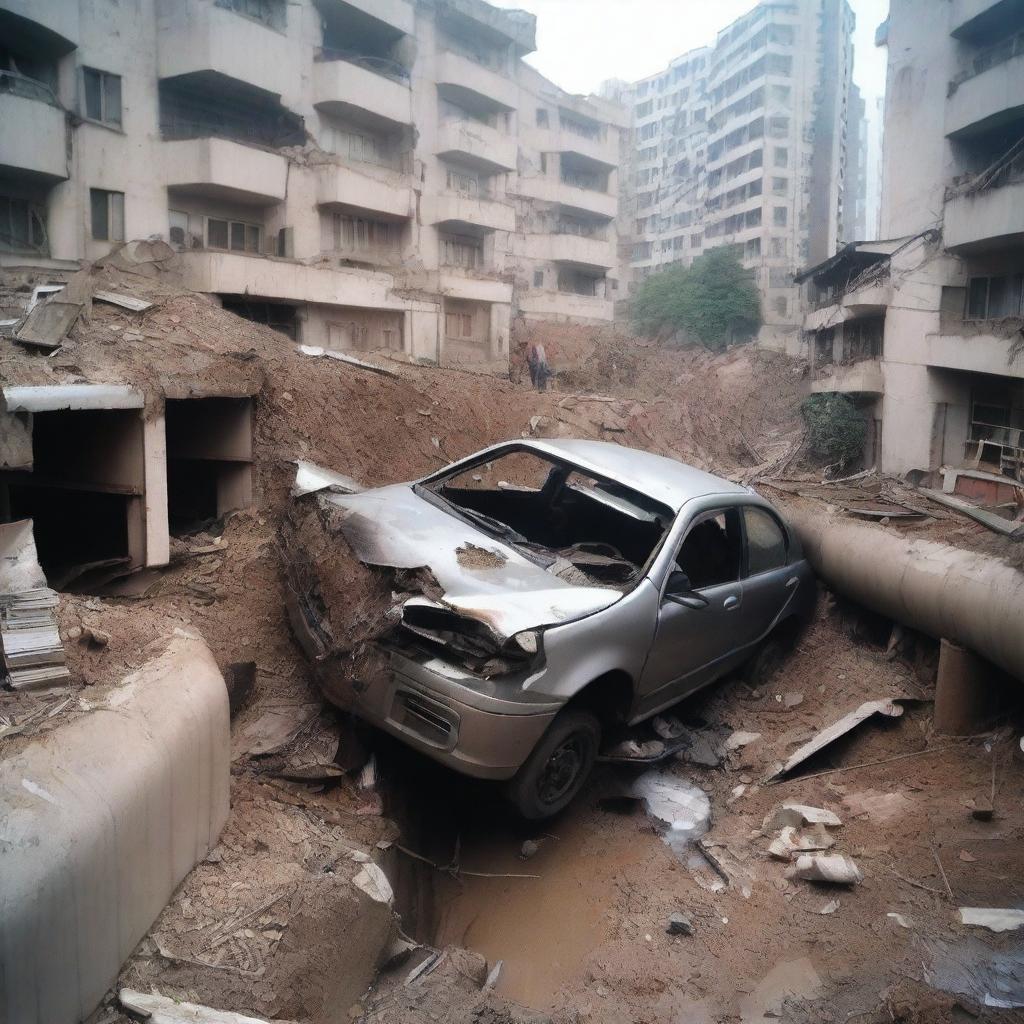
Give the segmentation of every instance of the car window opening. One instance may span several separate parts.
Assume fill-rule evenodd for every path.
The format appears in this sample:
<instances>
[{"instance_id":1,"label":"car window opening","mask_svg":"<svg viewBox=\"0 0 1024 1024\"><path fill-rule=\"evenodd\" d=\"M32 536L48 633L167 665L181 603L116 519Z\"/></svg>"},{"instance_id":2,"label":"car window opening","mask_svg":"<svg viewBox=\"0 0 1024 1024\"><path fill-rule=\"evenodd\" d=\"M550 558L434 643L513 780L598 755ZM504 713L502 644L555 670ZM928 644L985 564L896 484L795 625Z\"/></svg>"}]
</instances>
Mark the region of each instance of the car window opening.
<instances>
[{"instance_id":1,"label":"car window opening","mask_svg":"<svg viewBox=\"0 0 1024 1024\"><path fill-rule=\"evenodd\" d=\"M742 556L742 540L738 509L730 509L719 512L701 520L690 529L681 545L676 561L679 570L687 576L694 591L739 581Z\"/></svg>"},{"instance_id":2,"label":"car window opening","mask_svg":"<svg viewBox=\"0 0 1024 1024\"><path fill-rule=\"evenodd\" d=\"M597 479L569 465L554 462L535 453L516 450L434 481L426 487L477 525L542 562L549 571L570 583L626 589L634 584L659 544L672 520L672 511L646 496L615 482Z\"/></svg>"}]
</instances>

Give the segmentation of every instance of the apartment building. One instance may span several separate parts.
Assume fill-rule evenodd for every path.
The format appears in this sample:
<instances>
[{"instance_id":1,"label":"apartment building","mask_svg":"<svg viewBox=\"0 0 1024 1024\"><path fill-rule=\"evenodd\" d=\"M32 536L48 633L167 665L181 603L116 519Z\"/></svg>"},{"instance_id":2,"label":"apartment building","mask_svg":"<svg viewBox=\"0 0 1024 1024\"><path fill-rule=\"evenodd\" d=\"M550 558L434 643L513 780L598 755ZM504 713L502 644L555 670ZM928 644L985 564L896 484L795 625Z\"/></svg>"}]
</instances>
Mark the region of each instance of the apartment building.
<instances>
[{"instance_id":1,"label":"apartment building","mask_svg":"<svg viewBox=\"0 0 1024 1024\"><path fill-rule=\"evenodd\" d=\"M610 321L615 289L619 135L625 115L615 103L566 94L521 60L534 49L535 18L476 0L140 0L128 6L112 0L0 0L0 266L40 266L59 274L103 255L125 239L162 238L179 250L188 286L219 297L225 306L307 344L354 350L392 350L420 360L507 368L512 317Z\"/></svg>"},{"instance_id":2,"label":"apartment building","mask_svg":"<svg viewBox=\"0 0 1024 1024\"><path fill-rule=\"evenodd\" d=\"M675 264L685 265L712 247L731 243L741 247L745 265L754 271L763 298L761 344L795 352L800 350L802 315L799 290L792 279L797 268L832 254L843 233L843 201L847 148L846 130L852 81L852 12L845 0L765 0L719 33L714 45L691 50L670 63L669 68L617 92L631 114L629 156L624 168L619 230L632 243L624 271L631 289L650 274Z\"/></svg>"},{"instance_id":3,"label":"apartment building","mask_svg":"<svg viewBox=\"0 0 1024 1024\"><path fill-rule=\"evenodd\" d=\"M852 84L847 121L845 172L842 200L842 239L843 244L869 237L868 221L869 125L866 115L866 104L858 87Z\"/></svg>"},{"instance_id":4,"label":"apartment building","mask_svg":"<svg viewBox=\"0 0 1024 1024\"><path fill-rule=\"evenodd\" d=\"M873 426L864 462L888 473L951 468L971 494L1002 500L999 477L1020 474L1024 449L1024 2L1013 0L892 0L888 21L879 30L878 42L888 47L880 241L850 244L832 259L803 272L813 307L804 322L814 355L814 390L848 394L864 409Z\"/></svg>"}]
</instances>

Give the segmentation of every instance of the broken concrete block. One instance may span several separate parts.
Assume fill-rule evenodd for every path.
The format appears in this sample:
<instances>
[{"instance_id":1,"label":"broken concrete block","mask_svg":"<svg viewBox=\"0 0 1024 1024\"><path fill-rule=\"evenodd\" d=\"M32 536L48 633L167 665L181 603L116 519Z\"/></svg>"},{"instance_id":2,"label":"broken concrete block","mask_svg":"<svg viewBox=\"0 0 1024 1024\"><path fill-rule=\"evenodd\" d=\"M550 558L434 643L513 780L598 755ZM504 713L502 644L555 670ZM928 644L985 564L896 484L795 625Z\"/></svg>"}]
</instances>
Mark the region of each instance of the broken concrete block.
<instances>
[{"instance_id":1,"label":"broken concrete block","mask_svg":"<svg viewBox=\"0 0 1024 1024\"><path fill-rule=\"evenodd\" d=\"M802 854L786 872L787 877L810 881L816 881L848 885L859 884L863 879L863 873L852 859L842 854Z\"/></svg>"},{"instance_id":2,"label":"broken concrete block","mask_svg":"<svg viewBox=\"0 0 1024 1024\"><path fill-rule=\"evenodd\" d=\"M824 825L818 824L804 831L792 826L785 826L769 846L769 855L782 860L791 860L799 853L829 849L835 844L835 840L827 831Z\"/></svg>"},{"instance_id":3,"label":"broken concrete block","mask_svg":"<svg viewBox=\"0 0 1024 1024\"><path fill-rule=\"evenodd\" d=\"M985 908L973 907L960 907L959 912L960 922L965 925L983 927L994 932L1011 931L1024 927L1024 910L1016 909Z\"/></svg>"},{"instance_id":4,"label":"broken concrete block","mask_svg":"<svg viewBox=\"0 0 1024 1024\"><path fill-rule=\"evenodd\" d=\"M826 809L800 804L793 801L785 801L767 816L762 825L762 830L767 832L790 826L798 828L805 825L821 825L832 828L841 827L842 822L837 815Z\"/></svg>"},{"instance_id":5,"label":"broken concrete block","mask_svg":"<svg viewBox=\"0 0 1024 1024\"><path fill-rule=\"evenodd\" d=\"M672 935L693 935L693 926L689 918L685 915L679 912L674 912L670 915L666 929L667 934Z\"/></svg>"}]
</instances>

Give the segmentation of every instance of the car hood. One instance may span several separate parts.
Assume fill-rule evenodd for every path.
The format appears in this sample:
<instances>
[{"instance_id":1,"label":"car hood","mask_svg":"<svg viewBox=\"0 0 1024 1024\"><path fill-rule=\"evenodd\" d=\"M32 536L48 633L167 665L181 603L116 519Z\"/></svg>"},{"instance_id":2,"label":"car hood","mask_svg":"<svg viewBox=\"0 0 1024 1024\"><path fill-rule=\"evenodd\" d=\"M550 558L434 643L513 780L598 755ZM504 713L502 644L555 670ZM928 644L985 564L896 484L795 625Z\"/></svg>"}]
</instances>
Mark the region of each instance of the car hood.
<instances>
[{"instance_id":1,"label":"car hood","mask_svg":"<svg viewBox=\"0 0 1024 1024\"><path fill-rule=\"evenodd\" d=\"M341 529L358 559L366 564L403 569L429 568L444 594L439 602L420 596L409 599L406 605L444 607L481 622L501 640L521 631L567 622L605 609L623 596L621 591L604 587L574 585L545 570L512 547L419 496L408 483L348 494L330 493L321 500L344 511Z\"/></svg>"}]
</instances>

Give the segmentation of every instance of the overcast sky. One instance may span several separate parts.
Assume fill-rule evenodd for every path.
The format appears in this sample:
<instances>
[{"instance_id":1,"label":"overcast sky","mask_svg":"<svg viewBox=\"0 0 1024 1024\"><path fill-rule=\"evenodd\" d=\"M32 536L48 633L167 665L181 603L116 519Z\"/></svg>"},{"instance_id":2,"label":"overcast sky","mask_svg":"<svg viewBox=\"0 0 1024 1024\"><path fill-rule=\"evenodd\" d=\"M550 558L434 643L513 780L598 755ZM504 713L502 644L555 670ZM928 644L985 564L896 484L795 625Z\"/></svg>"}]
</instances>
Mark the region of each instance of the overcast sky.
<instances>
[{"instance_id":1,"label":"overcast sky","mask_svg":"<svg viewBox=\"0 0 1024 1024\"><path fill-rule=\"evenodd\" d=\"M616 77L630 82L661 71L674 57L690 49L714 42L716 32L755 6L755 0L491 0L499 6L525 9L537 15L537 52L527 59L544 75L569 92L594 92L603 80ZM857 19L854 77L872 108L871 98L884 94L886 51L874 48L874 31L887 14L889 0L850 0Z\"/></svg>"}]
</instances>

